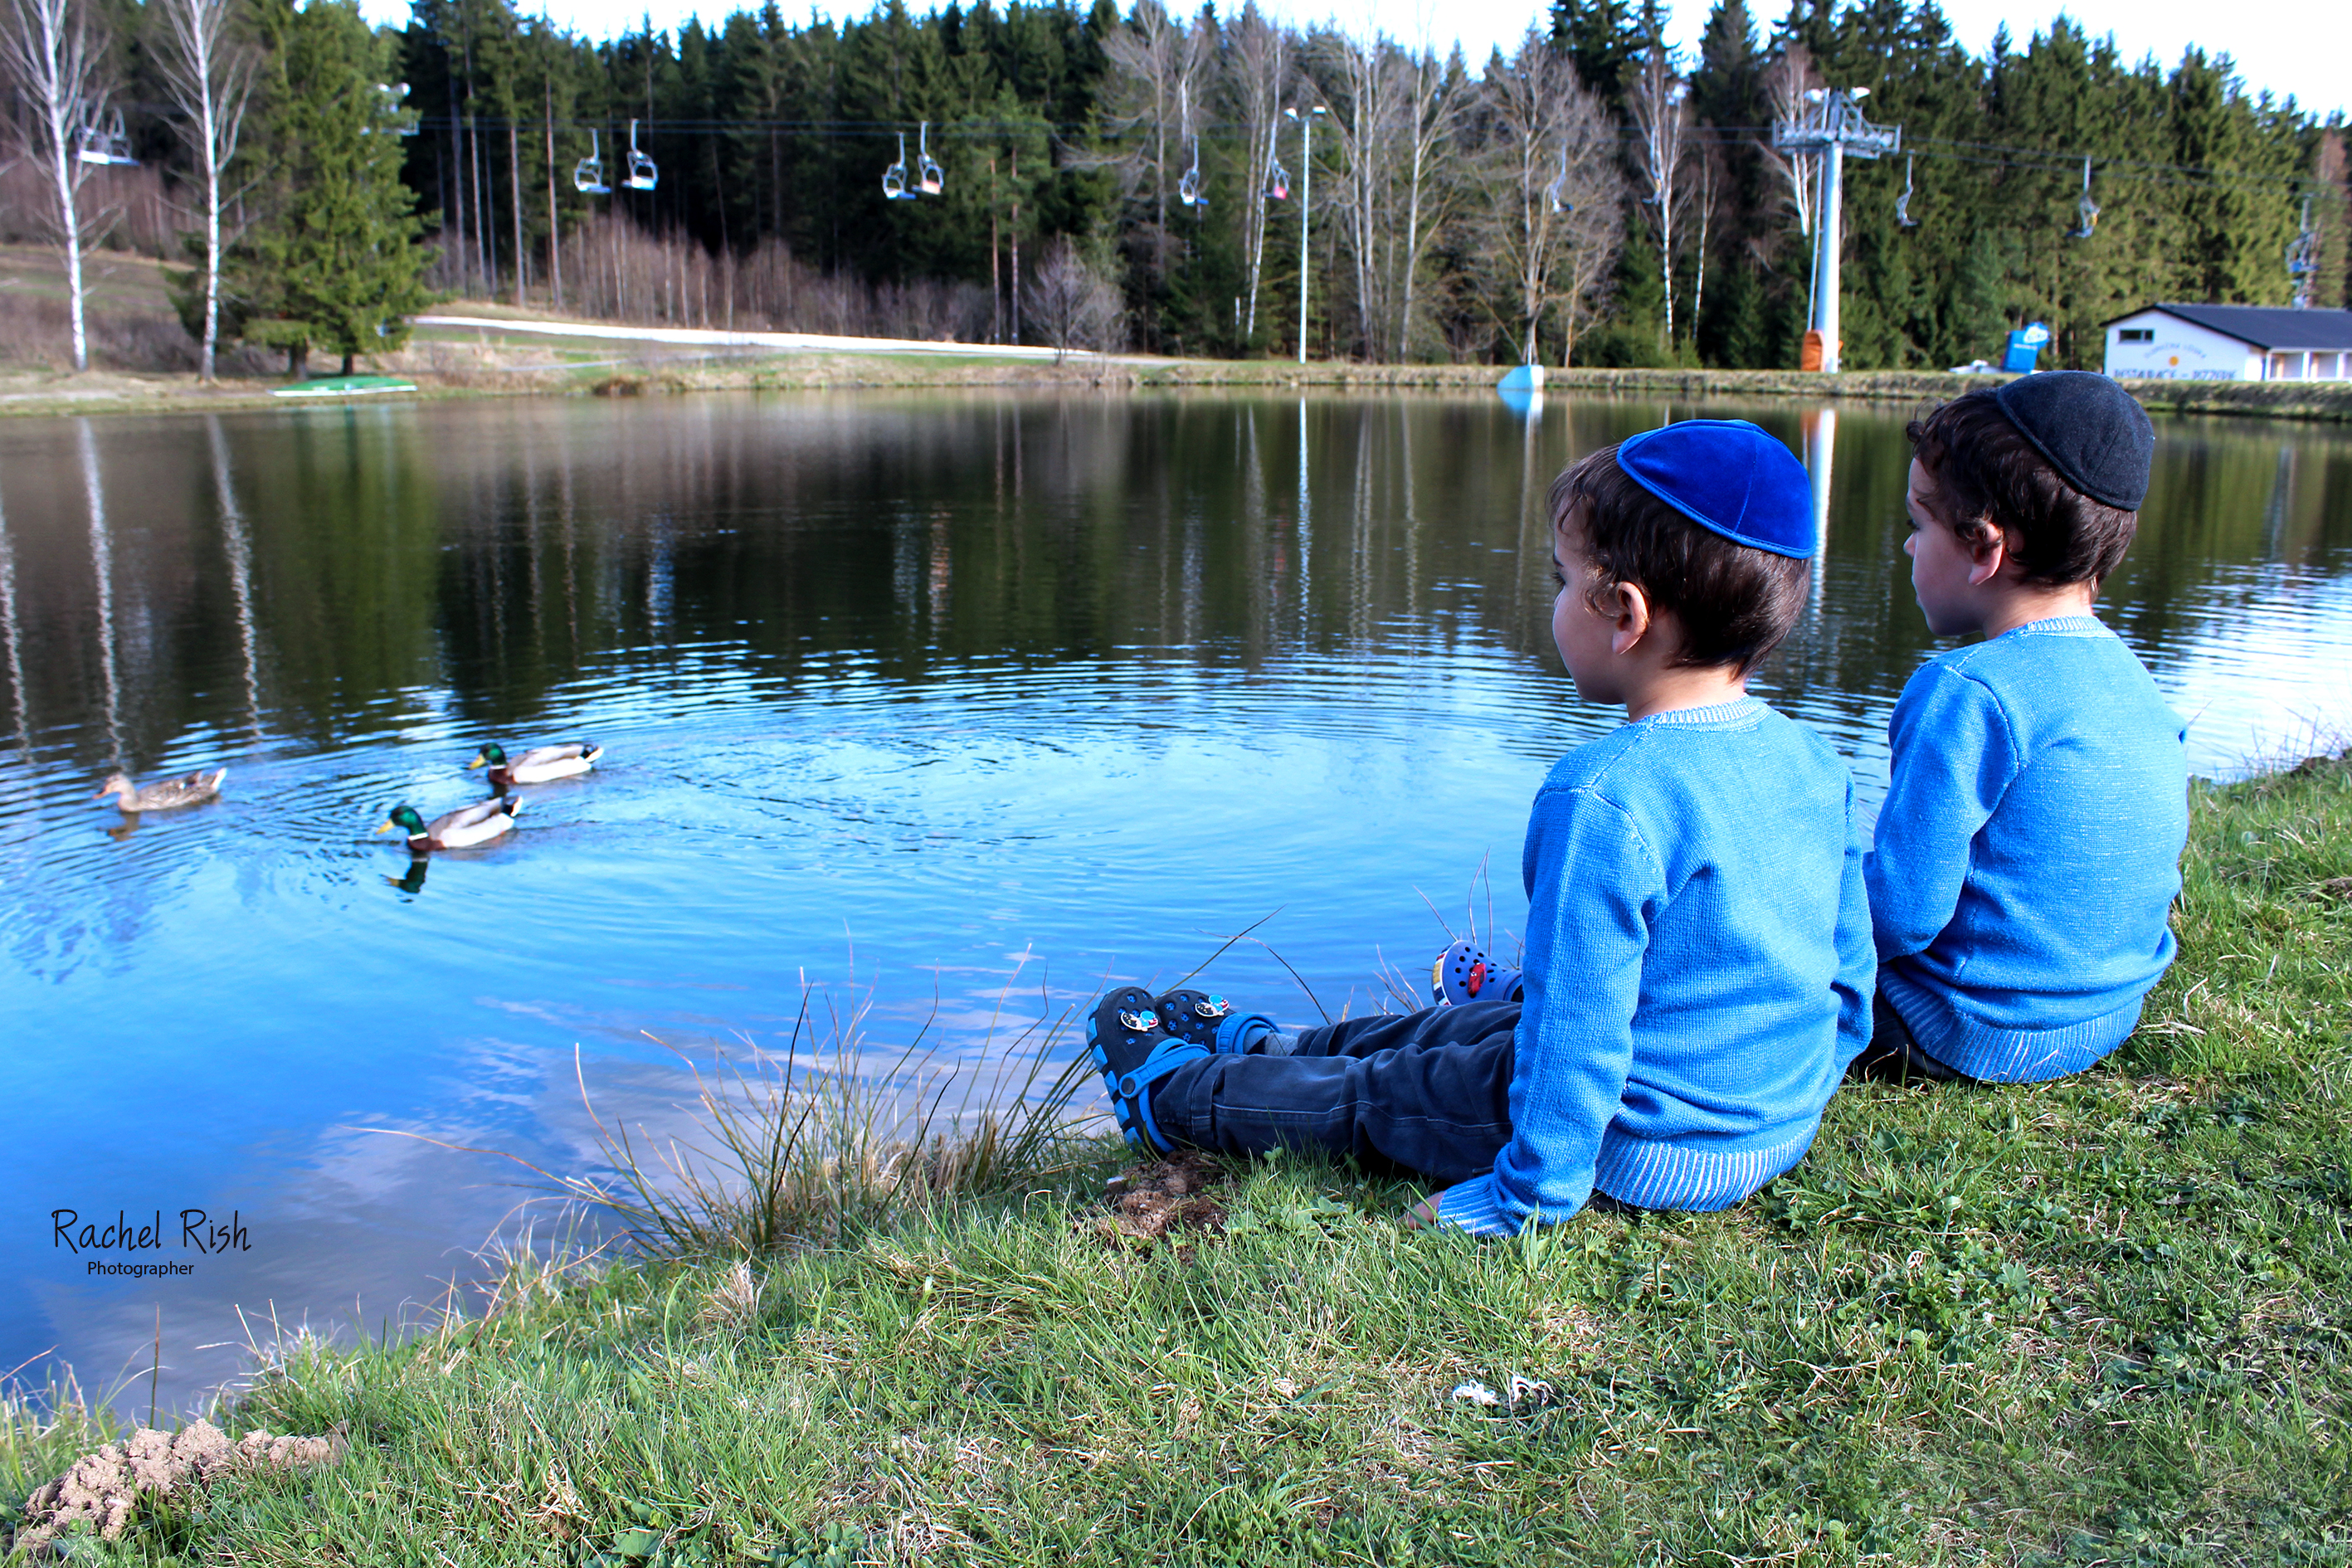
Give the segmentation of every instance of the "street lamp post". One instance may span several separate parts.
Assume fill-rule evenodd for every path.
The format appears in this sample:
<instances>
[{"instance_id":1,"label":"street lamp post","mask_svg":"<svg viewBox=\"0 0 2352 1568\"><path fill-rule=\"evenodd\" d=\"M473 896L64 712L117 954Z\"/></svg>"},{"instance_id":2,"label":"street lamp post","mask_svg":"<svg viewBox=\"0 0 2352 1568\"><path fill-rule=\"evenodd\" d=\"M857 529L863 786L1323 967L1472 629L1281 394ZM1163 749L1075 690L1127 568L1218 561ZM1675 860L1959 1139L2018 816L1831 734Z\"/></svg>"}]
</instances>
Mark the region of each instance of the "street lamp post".
<instances>
[{"instance_id":1,"label":"street lamp post","mask_svg":"<svg viewBox=\"0 0 2352 1568\"><path fill-rule=\"evenodd\" d=\"M1285 109L1286 116L1301 123L1303 137L1301 212L1301 300L1297 360L1302 365L1307 362L1309 268L1309 246L1312 181L1311 130L1313 117L1326 113L1325 106L1317 105L1303 114L1296 108Z\"/></svg>"}]
</instances>

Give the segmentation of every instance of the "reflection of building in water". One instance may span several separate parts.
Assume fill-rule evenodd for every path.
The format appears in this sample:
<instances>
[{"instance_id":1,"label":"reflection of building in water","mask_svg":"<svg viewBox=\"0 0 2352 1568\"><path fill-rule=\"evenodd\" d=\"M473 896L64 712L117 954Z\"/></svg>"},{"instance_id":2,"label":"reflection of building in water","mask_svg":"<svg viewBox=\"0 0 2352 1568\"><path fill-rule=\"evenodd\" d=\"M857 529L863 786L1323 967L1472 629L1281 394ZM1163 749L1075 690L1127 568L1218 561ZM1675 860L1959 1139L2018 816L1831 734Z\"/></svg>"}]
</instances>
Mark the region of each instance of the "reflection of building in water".
<instances>
[{"instance_id":1,"label":"reflection of building in water","mask_svg":"<svg viewBox=\"0 0 2352 1568\"><path fill-rule=\"evenodd\" d=\"M1810 479L1816 542L1816 549L1811 560L1811 610L1818 616L1822 603L1828 552L1832 484L1832 468L1838 414L1834 407L1825 405L1801 416L1805 463Z\"/></svg>"}]
</instances>

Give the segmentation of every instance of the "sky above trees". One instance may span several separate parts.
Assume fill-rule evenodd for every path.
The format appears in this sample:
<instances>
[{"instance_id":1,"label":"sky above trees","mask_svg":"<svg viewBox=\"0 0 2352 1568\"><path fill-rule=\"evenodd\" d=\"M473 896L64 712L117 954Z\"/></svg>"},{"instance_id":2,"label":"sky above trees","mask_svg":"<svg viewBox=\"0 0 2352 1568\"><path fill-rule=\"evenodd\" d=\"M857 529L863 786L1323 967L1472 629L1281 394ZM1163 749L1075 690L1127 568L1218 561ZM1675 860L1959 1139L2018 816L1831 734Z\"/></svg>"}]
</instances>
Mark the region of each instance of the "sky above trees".
<instances>
[{"instance_id":1,"label":"sky above trees","mask_svg":"<svg viewBox=\"0 0 2352 1568\"><path fill-rule=\"evenodd\" d=\"M2020 43L2063 10L2094 37L2112 34L2126 60L2150 54L2169 67L2190 44L2233 58L2247 87L2295 96L2302 107L2322 116L2352 104L2352 6L2322 0L2246 0L2222 6L2207 0L2078 0L2061 5L2049 0L1946 0L1943 8L1959 44L1979 56L1988 50L1996 28L2005 24ZM1494 46L1508 50L1530 22L1549 16L1542 0L1261 0L1270 18L1297 25L1337 18L1351 30L1368 23L1405 43L1460 41L1475 66ZM656 26L677 26L694 14L713 24L751 0L547 0L529 9L593 38L640 28L649 15ZM1685 56L1695 53L1707 7L1703 0L1686 0L1670 8L1669 36ZM834 16L864 15L868 0L803 0L782 6L789 20L800 20L812 11ZM409 18L408 0L362 0L362 13L377 25L402 25ZM1755 8L1767 24L1775 7L1767 0Z\"/></svg>"}]
</instances>

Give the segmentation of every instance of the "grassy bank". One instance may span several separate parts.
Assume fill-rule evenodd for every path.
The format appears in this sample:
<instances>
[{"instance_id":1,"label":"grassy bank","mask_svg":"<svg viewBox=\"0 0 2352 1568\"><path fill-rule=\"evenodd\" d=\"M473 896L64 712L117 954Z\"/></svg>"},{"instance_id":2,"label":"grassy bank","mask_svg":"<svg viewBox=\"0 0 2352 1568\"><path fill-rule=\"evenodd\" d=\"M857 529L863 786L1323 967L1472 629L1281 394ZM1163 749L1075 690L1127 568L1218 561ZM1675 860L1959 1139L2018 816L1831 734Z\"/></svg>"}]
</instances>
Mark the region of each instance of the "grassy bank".
<instances>
[{"instance_id":1,"label":"grassy bank","mask_svg":"<svg viewBox=\"0 0 2352 1568\"><path fill-rule=\"evenodd\" d=\"M1106 1211L1099 1176L910 1211L797 1252L511 1277L498 1310L391 1352L296 1352L235 1412L236 1427L349 1432L349 1456L324 1471L222 1482L205 1505L140 1524L116 1555L259 1563L900 1562L1001 1563L2128 1563L2352 1562L2352 761L2197 792L2176 963L2132 1041L2091 1074L2040 1087L1843 1091L1809 1160L1735 1212L1678 1217L1598 1215L1500 1246L1399 1230L1407 1187L1303 1160L1238 1170L1155 1218ZM0 1485L19 1498L94 1436L72 1418L0 1437ZM1475 1379L1500 1403L1455 1395Z\"/></svg>"}]
</instances>

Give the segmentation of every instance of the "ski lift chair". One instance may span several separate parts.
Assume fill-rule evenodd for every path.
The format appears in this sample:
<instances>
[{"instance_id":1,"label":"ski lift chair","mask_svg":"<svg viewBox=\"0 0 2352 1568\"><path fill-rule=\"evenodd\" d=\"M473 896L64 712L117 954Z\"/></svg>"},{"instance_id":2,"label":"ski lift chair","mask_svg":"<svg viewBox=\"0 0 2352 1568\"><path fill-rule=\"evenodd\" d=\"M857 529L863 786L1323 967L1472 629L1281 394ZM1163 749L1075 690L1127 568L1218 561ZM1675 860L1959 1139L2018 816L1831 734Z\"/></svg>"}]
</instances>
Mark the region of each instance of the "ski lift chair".
<instances>
[{"instance_id":1,"label":"ski lift chair","mask_svg":"<svg viewBox=\"0 0 2352 1568\"><path fill-rule=\"evenodd\" d=\"M935 195L941 194L943 187L943 169L928 153L928 121L923 121L919 128L919 173L918 190L921 195Z\"/></svg>"},{"instance_id":2,"label":"ski lift chair","mask_svg":"<svg viewBox=\"0 0 2352 1568\"><path fill-rule=\"evenodd\" d=\"M1198 144L1196 136L1192 139L1191 165L1180 178L1178 195L1183 205L1205 207L1207 203L1202 192L1202 177L1198 163Z\"/></svg>"},{"instance_id":3,"label":"ski lift chair","mask_svg":"<svg viewBox=\"0 0 2352 1568\"><path fill-rule=\"evenodd\" d=\"M2084 163L2083 187L2078 207L2080 217L2080 226L2069 232L2069 238L2086 239L2093 237L2101 209L2090 195L2091 161L2086 158Z\"/></svg>"},{"instance_id":4,"label":"ski lift chair","mask_svg":"<svg viewBox=\"0 0 2352 1568\"><path fill-rule=\"evenodd\" d=\"M903 132L898 134L898 159L883 173L882 181L886 200L915 200L918 195L906 188L906 164Z\"/></svg>"},{"instance_id":5,"label":"ski lift chair","mask_svg":"<svg viewBox=\"0 0 2352 1568\"><path fill-rule=\"evenodd\" d=\"M1289 194L1290 177L1287 170L1276 161L1269 164L1266 185L1263 194L1265 198L1271 201L1286 201Z\"/></svg>"},{"instance_id":6,"label":"ski lift chair","mask_svg":"<svg viewBox=\"0 0 2352 1568\"><path fill-rule=\"evenodd\" d=\"M600 135L592 128L592 154L576 163L573 177L576 189L583 193L593 195L609 194L611 187L605 182L601 158Z\"/></svg>"},{"instance_id":7,"label":"ski lift chair","mask_svg":"<svg viewBox=\"0 0 2352 1568\"><path fill-rule=\"evenodd\" d=\"M1908 215L1908 205L1913 195L1912 158L1906 154L1905 186L1895 204L1895 217L1899 227L1917 226L1917 222Z\"/></svg>"},{"instance_id":8,"label":"ski lift chair","mask_svg":"<svg viewBox=\"0 0 2352 1568\"><path fill-rule=\"evenodd\" d=\"M1565 199L1564 191L1568 170L1568 151L1564 144L1561 151L1561 166L1559 174L1544 189L1549 211L1553 214L1566 214L1574 211L1574 204Z\"/></svg>"},{"instance_id":9,"label":"ski lift chair","mask_svg":"<svg viewBox=\"0 0 2352 1568\"><path fill-rule=\"evenodd\" d=\"M636 141L637 120L630 121L628 174L624 183L631 189L651 191L656 187L658 179L657 166L650 157L639 150Z\"/></svg>"},{"instance_id":10,"label":"ski lift chair","mask_svg":"<svg viewBox=\"0 0 2352 1568\"><path fill-rule=\"evenodd\" d=\"M393 129L397 135L405 138L417 135L421 128L419 118L404 102L411 91L409 83L376 83L384 117L394 122Z\"/></svg>"},{"instance_id":11,"label":"ski lift chair","mask_svg":"<svg viewBox=\"0 0 2352 1568\"><path fill-rule=\"evenodd\" d=\"M100 165L136 166L139 161L131 153L122 113L118 109L112 112L108 124L101 128L93 117L78 131L76 156L79 161Z\"/></svg>"}]
</instances>

